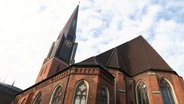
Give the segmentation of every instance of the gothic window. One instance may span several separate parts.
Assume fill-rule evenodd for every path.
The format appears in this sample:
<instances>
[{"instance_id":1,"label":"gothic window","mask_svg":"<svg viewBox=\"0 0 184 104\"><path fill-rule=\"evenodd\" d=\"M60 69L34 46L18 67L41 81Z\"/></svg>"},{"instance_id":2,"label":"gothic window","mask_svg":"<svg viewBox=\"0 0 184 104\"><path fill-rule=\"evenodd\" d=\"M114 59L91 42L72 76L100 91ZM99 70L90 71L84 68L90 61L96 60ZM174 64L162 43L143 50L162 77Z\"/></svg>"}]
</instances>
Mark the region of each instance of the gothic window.
<instances>
[{"instance_id":1,"label":"gothic window","mask_svg":"<svg viewBox=\"0 0 184 104\"><path fill-rule=\"evenodd\" d=\"M172 91L172 89L168 82L163 78L160 80L160 89L163 100L163 103L166 104L175 104L174 101Z\"/></svg>"},{"instance_id":2,"label":"gothic window","mask_svg":"<svg viewBox=\"0 0 184 104\"><path fill-rule=\"evenodd\" d=\"M59 98L61 94L61 86L59 86L61 85L57 86L53 92L52 96L51 97L50 104L58 104Z\"/></svg>"},{"instance_id":3,"label":"gothic window","mask_svg":"<svg viewBox=\"0 0 184 104\"><path fill-rule=\"evenodd\" d=\"M24 98L21 103L22 104L26 104L26 99Z\"/></svg>"},{"instance_id":4,"label":"gothic window","mask_svg":"<svg viewBox=\"0 0 184 104\"><path fill-rule=\"evenodd\" d=\"M74 97L73 104L87 104L87 100L88 90L88 85L86 81L83 80L79 82L78 83L75 88L75 92Z\"/></svg>"},{"instance_id":5,"label":"gothic window","mask_svg":"<svg viewBox=\"0 0 184 104\"><path fill-rule=\"evenodd\" d=\"M103 87L101 93L101 104L109 104L109 93L107 88Z\"/></svg>"},{"instance_id":6,"label":"gothic window","mask_svg":"<svg viewBox=\"0 0 184 104\"><path fill-rule=\"evenodd\" d=\"M147 90L147 86L143 81L139 81L136 87L137 97L137 103L140 104L149 104L148 95Z\"/></svg>"},{"instance_id":7,"label":"gothic window","mask_svg":"<svg viewBox=\"0 0 184 104\"><path fill-rule=\"evenodd\" d=\"M42 95L40 91L36 96L33 102L33 104L40 104L41 100L41 97Z\"/></svg>"}]
</instances>

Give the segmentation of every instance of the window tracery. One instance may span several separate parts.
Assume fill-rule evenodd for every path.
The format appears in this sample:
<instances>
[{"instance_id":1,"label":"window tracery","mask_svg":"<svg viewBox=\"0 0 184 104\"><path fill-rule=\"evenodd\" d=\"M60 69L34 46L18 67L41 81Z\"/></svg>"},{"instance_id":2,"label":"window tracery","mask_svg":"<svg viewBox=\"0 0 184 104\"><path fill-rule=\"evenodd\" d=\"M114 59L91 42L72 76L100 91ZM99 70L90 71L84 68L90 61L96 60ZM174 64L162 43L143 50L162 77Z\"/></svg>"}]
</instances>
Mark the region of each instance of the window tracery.
<instances>
[{"instance_id":1,"label":"window tracery","mask_svg":"<svg viewBox=\"0 0 184 104\"><path fill-rule=\"evenodd\" d=\"M172 89L168 82L163 78L160 80L160 89L163 101L164 104L175 104L174 101L172 91Z\"/></svg>"},{"instance_id":2,"label":"window tracery","mask_svg":"<svg viewBox=\"0 0 184 104\"><path fill-rule=\"evenodd\" d=\"M58 104L59 98L61 94L61 91L62 89L60 85L56 87L51 97L50 104Z\"/></svg>"},{"instance_id":3,"label":"window tracery","mask_svg":"<svg viewBox=\"0 0 184 104\"><path fill-rule=\"evenodd\" d=\"M73 104L87 104L87 99L88 89L87 82L83 81L80 81L77 85L75 89L75 92L74 97Z\"/></svg>"},{"instance_id":4,"label":"window tracery","mask_svg":"<svg viewBox=\"0 0 184 104\"><path fill-rule=\"evenodd\" d=\"M101 104L109 104L109 93L107 88L103 87L101 93Z\"/></svg>"},{"instance_id":5,"label":"window tracery","mask_svg":"<svg viewBox=\"0 0 184 104\"><path fill-rule=\"evenodd\" d=\"M33 102L33 104L40 104L41 102L41 97L42 95L40 91L36 96Z\"/></svg>"},{"instance_id":6,"label":"window tracery","mask_svg":"<svg viewBox=\"0 0 184 104\"><path fill-rule=\"evenodd\" d=\"M148 96L147 89L147 85L142 81L140 81L137 85L136 89L137 93L137 103L140 104L149 104Z\"/></svg>"}]
</instances>

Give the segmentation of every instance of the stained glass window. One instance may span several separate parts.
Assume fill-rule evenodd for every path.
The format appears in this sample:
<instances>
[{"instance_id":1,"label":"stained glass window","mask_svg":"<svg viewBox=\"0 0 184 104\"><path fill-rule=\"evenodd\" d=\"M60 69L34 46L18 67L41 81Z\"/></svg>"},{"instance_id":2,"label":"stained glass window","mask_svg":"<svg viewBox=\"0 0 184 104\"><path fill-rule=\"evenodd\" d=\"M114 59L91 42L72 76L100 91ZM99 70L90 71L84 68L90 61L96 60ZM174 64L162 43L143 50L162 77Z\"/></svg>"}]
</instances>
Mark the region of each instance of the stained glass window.
<instances>
[{"instance_id":1,"label":"stained glass window","mask_svg":"<svg viewBox=\"0 0 184 104\"><path fill-rule=\"evenodd\" d=\"M102 87L101 96L101 104L108 104L109 102L109 98L108 89L104 87L103 89Z\"/></svg>"},{"instance_id":2,"label":"stained glass window","mask_svg":"<svg viewBox=\"0 0 184 104\"><path fill-rule=\"evenodd\" d=\"M136 89L137 93L137 100L138 104L149 104L148 95L147 90L147 86L143 81L139 81L139 82Z\"/></svg>"},{"instance_id":3,"label":"stained glass window","mask_svg":"<svg viewBox=\"0 0 184 104\"><path fill-rule=\"evenodd\" d=\"M88 91L87 93L88 89L87 84L85 81L80 81L77 85L75 90L74 101L73 99L73 104L87 104L87 97Z\"/></svg>"},{"instance_id":4,"label":"stained glass window","mask_svg":"<svg viewBox=\"0 0 184 104\"><path fill-rule=\"evenodd\" d=\"M61 86L60 85L56 87L51 97L50 104L58 104L59 98L61 94Z\"/></svg>"},{"instance_id":5,"label":"stained glass window","mask_svg":"<svg viewBox=\"0 0 184 104\"><path fill-rule=\"evenodd\" d=\"M33 104L40 104L41 100L41 97L42 95L40 91L36 96L33 102Z\"/></svg>"},{"instance_id":6,"label":"stained glass window","mask_svg":"<svg viewBox=\"0 0 184 104\"><path fill-rule=\"evenodd\" d=\"M167 81L163 78L160 80L160 89L163 100L163 103L166 104L175 104L174 101L171 87Z\"/></svg>"}]
</instances>

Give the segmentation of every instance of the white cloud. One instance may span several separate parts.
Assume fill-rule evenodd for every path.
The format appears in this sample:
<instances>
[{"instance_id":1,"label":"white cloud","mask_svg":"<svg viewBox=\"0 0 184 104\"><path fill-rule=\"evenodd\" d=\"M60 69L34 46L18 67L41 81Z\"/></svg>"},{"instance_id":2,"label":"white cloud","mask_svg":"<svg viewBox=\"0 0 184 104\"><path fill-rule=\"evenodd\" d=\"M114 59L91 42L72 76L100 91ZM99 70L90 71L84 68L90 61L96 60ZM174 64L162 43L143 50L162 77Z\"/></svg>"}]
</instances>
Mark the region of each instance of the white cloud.
<instances>
[{"instance_id":1,"label":"white cloud","mask_svg":"<svg viewBox=\"0 0 184 104\"><path fill-rule=\"evenodd\" d=\"M184 34L184 24L177 23L176 21L172 20L163 20L161 19L158 23L155 29L155 34L156 34L153 41L152 42L153 47L157 50L169 65L177 72L179 72L178 74L182 76L184 76L184 73L182 68L183 64L182 62L184 58L184 54L183 56L184 50L184 43L183 41L184 37L183 32Z\"/></svg>"},{"instance_id":2,"label":"white cloud","mask_svg":"<svg viewBox=\"0 0 184 104\"><path fill-rule=\"evenodd\" d=\"M184 55L183 56L184 49L184 45L183 41L184 37L184 22L181 17L184 12L183 1L171 1L165 2L161 0L153 2L150 0L145 0L140 2L128 0L115 0L111 1L103 0L81 0L78 22L77 40L79 43L76 56L76 61L80 61L87 58L98 54L123 43L140 35L144 36L169 64L169 65L181 75L184 76L184 72L182 70ZM78 2L77 0L15 0L17 1L9 0L1 0L0 3L0 37L0 55L1 59L0 80L2 81L6 78L6 83L10 83L16 80L15 85L19 87L24 88L31 86L34 82L37 76L38 72L45 57L46 57L52 42L56 39L59 33L74 9Z\"/></svg>"},{"instance_id":3,"label":"white cloud","mask_svg":"<svg viewBox=\"0 0 184 104\"><path fill-rule=\"evenodd\" d=\"M83 35L90 38L85 42L90 43L88 49L91 53L86 55L78 53L77 60L81 60L91 56L98 54L96 52L100 53L104 51L114 47L127 41L139 35L143 35L153 46L162 56L168 63L172 68L178 72L181 72L181 69L178 68L178 66L182 66L182 59L183 59L181 54L184 46L180 44L184 38L183 23L176 22L181 20L181 12L178 13L172 10L178 10L177 4L182 11L184 7L181 7L180 3L170 2L163 2L165 1L157 2L151 2L148 0L144 0L146 1L141 3L132 1L121 1L117 0L113 2L109 2L101 3L105 1L101 1L96 1L95 0L96 4L91 4L93 3L88 2L88 9L85 8L80 15L83 16L83 12L87 12L89 17L94 17L96 16L101 18L93 18L95 21L102 21L106 18L110 18L105 21L108 25L104 27L103 24L96 26L97 30L101 29L100 35L96 38L89 36L90 32L89 30L95 28L85 27L82 34ZM175 62L171 61L175 57L179 61ZM79 21L86 21L86 19L82 19ZM172 15L173 12L178 17ZM79 45L79 49L83 47ZM88 22L92 21L90 18ZM168 18L170 20L164 20ZM78 23L82 26L83 24ZM183 74L179 74L183 76ZM95 19L100 19L96 20ZM86 43L81 43L84 44ZM84 57L79 57L82 56Z\"/></svg>"},{"instance_id":4,"label":"white cloud","mask_svg":"<svg viewBox=\"0 0 184 104\"><path fill-rule=\"evenodd\" d=\"M15 85L22 88L26 88L34 84L34 82L37 76L38 72L45 57L46 56L51 44L56 38L59 33L66 22L68 18L77 4L77 1L73 0L66 1L58 0L15 0L17 1L11 0L0 0L0 13L1 11L0 18L0 37L1 35L0 42L0 54L1 58L0 81L2 81L6 78L5 83L13 83L14 80L16 80Z\"/></svg>"}]
</instances>

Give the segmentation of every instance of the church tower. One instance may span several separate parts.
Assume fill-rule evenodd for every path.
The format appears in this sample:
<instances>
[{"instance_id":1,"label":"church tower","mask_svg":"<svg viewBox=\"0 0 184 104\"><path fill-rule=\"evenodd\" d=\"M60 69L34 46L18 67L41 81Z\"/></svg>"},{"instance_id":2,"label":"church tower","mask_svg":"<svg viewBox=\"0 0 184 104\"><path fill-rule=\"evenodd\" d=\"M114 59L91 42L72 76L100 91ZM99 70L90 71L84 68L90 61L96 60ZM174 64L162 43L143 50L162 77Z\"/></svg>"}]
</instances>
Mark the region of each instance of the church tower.
<instances>
[{"instance_id":1,"label":"church tower","mask_svg":"<svg viewBox=\"0 0 184 104\"><path fill-rule=\"evenodd\" d=\"M36 82L37 83L55 74L65 68L69 65L74 63L74 59L77 47L77 43L75 41L76 37L76 33L77 21L79 5L75 8L75 10L74 11L65 25L61 32L60 32L58 37L56 41L54 42L53 43L47 56L44 61L39 73L37 77Z\"/></svg>"}]
</instances>

